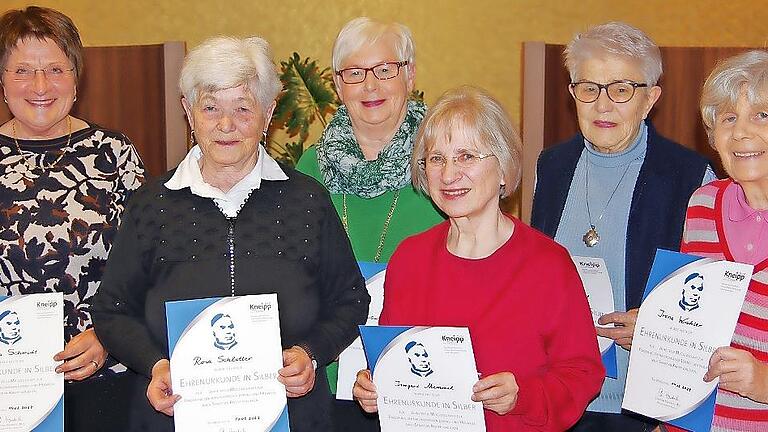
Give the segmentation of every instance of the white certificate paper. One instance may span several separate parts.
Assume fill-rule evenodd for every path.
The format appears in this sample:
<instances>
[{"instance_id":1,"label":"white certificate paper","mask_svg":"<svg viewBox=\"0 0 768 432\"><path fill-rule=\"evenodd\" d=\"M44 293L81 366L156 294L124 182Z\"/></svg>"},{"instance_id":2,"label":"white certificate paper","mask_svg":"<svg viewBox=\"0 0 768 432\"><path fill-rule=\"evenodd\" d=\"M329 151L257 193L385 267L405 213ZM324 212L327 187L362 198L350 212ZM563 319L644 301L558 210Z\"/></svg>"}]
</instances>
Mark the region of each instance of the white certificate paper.
<instances>
[{"instance_id":1,"label":"white certificate paper","mask_svg":"<svg viewBox=\"0 0 768 432\"><path fill-rule=\"evenodd\" d=\"M287 403L285 388L277 379L277 372L282 366L282 352L279 327L277 294L265 294L169 302L166 303L172 383L173 392L182 396L174 407L174 421L176 431L222 432L289 431Z\"/></svg>"},{"instance_id":2,"label":"white certificate paper","mask_svg":"<svg viewBox=\"0 0 768 432\"><path fill-rule=\"evenodd\" d=\"M63 397L64 381L63 374L54 372L59 362L53 361L53 356L64 348L63 321L63 295L59 293L45 293L4 297L0 295L0 432L55 432L63 431Z\"/></svg>"},{"instance_id":3,"label":"white certificate paper","mask_svg":"<svg viewBox=\"0 0 768 432\"><path fill-rule=\"evenodd\" d=\"M485 424L482 403L471 401L472 387L478 380L476 365L468 328L450 327L418 327L360 326L361 336L369 366L377 389L379 416L382 432L435 432L444 431L485 432Z\"/></svg>"},{"instance_id":4,"label":"white certificate paper","mask_svg":"<svg viewBox=\"0 0 768 432\"><path fill-rule=\"evenodd\" d=\"M730 345L754 266L658 250L651 270L644 300L640 308L634 332L624 399L622 408L694 431L708 431L712 422L717 381L707 383L702 380L712 353L717 347Z\"/></svg>"},{"instance_id":5,"label":"white certificate paper","mask_svg":"<svg viewBox=\"0 0 768 432\"><path fill-rule=\"evenodd\" d=\"M348 348L343 351L339 357L337 387L337 393L336 398L340 400L353 400L352 392L357 372L368 367L360 338L358 337ZM358 262L361 272L366 279L366 287L371 299L366 325L371 326L378 325L380 316L383 306L385 270L386 264L380 263Z\"/></svg>"},{"instance_id":6,"label":"white certificate paper","mask_svg":"<svg viewBox=\"0 0 768 432\"><path fill-rule=\"evenodd\" d=\"M600 317L615 310L613 291L605 261L601 258L591 257L573 256L572 258L584 286L595 326L599 326L598 321ZM606 376L617 379L617 363L615 342L611 339L598 336L598 343L601 355L606 372Z\"/></svg>"}]
</instances>

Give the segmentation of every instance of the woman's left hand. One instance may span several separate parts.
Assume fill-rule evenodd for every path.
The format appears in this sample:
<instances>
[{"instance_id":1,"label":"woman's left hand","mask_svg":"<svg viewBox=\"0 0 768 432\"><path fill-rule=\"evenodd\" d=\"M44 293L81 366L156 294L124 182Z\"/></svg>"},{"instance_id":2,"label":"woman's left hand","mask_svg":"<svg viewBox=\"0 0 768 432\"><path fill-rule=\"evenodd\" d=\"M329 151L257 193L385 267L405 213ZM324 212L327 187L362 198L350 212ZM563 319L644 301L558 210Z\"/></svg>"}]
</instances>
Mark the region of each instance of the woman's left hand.
<instances>
[{"instance_id":1,"label":"woman's left hand","mask_svg":"<svg viewBox=\"0 0 768 432\"><path fill-rule=\"evenodd\" d=\"M298 346L294 346L283 351L283 359L284 367L278 371L278 380L286 386L286 392L288 397L300 397L306 394L313 389L315 381L315 370L311 359L305 350Z\"/></svg>"},{"instance_id":2,"label":"woman's left hand","mask_svg":"<svg viewBox=\"0 0 768 432\"><path fill-rule=\"evenodd\" d=\"M500 415L506 414L514 408L517 402L519 389L514 375L510 372L500 372L481 379L473 387L472 401L482 402L484 408L495 412Z\"/></svg>"},{"instance_id":3,"label":"woman's left hand","mask_svg":"<svg viewBox=\"0 0 768 432\"><path fill-rule=\"evenodd\" d=\"M626 350L631 350L633 334L639 309L635 308L625 312L614 312L603 315L598 319L598 324L605 325L614 324L614 327L597 327L596 330L598 336L606 337L611 339Z\"/></svg>"},{"instance_id":4,"label":"woman's left hand","mask_svg":"<svg viewBox=\"0 0 768 432\"><path fill-rule=\"evenodd\" d=\"M54 360L65 362L56 368L57 373L64 372L64 379L80 381L89 377L99 370L103 366L107 356L107 352L102 345L93 329L91 328L79 334L71 339L65 346L64 350L58 353L54 356Z\"/></svg>"},{"instance_id":5,"label":"woman's left hand","mask_svg":"<svg viewBox=\"0 0 768 432\"><path fill-rule=\"evenodd\" d=\"M709 368L704 377L704 381L709 382L719 377L719 387L761 403L768 403L768 366L757 359L750 352L730 347L720 347L714 351L709 362Z\"/></svg>"}]
</instances>

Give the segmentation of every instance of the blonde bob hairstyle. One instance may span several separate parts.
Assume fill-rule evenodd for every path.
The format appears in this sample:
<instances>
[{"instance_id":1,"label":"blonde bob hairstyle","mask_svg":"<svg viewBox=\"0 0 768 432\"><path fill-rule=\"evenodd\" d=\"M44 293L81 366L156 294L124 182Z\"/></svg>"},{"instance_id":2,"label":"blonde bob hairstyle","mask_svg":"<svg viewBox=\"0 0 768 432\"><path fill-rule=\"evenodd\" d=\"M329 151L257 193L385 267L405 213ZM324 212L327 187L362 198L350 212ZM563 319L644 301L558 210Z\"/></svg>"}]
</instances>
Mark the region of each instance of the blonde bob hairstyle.
<instances>
[{"instance_id":1,"label":"blonde bob hairstyle","mask_svg":"<svg viewBox=\"0 0 768 432\"><path fill-rule=\"evenodd\" d=\"M768 52L761 50L753 50L742 53L719 62L708 77L703 87L700 107L702 118L708 137L710 145L714 144L714 129L717 117L721 112L735 107L740 96L744 94L751 105L762 106L768 106Z\"/></svg>"},{"instance_id":2,"label":"blonde bob hairstyle","mask_svg":"<svg viewBox=\"0 0 768 432\"><path fill-rule=\"evenodd\" d=\"M520 182L522 145L519 134L511 122L507 113L500 103L483 89L470 86L463 86L444 93L428 111L420 127L414 143L413 157L411 162L412 180L415 187L428 194L426 174L419 164L419 159L424 158L438 139L451 139L450 133L454 127L464 129L479 147L488 149L497 159L502 171L505 184L500 198L505 198L516 190Z\"/></svg>"},{"instance_id":3,"label":"blonde bob hairstyle","mask_svg":"<svg viewBox=\"0 0 768 432\"><path fill-rule=\"evenodd\" d=\"M276 68L272 60L269 44L266 40L258 37L240 38L219 36L208 39L190 51L184 60L179 85L181 92L190 105L195 106L201 93L208 93L246 85L257 103L265 112L275 100L282 88Z\"/></svg>"},{"instance_id":4,"label":"blonde bob hairstyle","mask_svg":"<svg viewBox=\"0 0 768 432\"><path fill-rule=\"evenodd\" d=\"M661 53L657 45L644 32L637 28L622 22L611 22L593 27L582 33L576 35L566 48L564 52L565 65L573 82L581 78L575 75L581 63L589 59L603 56L607 54L631 59L639 65L644 78L649 86L656 85L663 72Z\"/></svg>"},{"instance_id":5,"label":"blonde bob hairstyle","mask_svg":"<svg viewBox=\"0 0 768 432\"><path fill-rule=\"evenodd\" d=\"M414 46L411 31L404 25L397 23L384 23L375 21L367 17L359 17L350 21L342 28L335 41L332 54L332 65L335 72L341 70L343 62L350 56L357 52L362 48L370 46L376 43L384 36L390 34L394 36L396 40L394 50L398 57L397 61L408 61L408 71L413 70L415 59Z\"/></svg>"}]
</instances>

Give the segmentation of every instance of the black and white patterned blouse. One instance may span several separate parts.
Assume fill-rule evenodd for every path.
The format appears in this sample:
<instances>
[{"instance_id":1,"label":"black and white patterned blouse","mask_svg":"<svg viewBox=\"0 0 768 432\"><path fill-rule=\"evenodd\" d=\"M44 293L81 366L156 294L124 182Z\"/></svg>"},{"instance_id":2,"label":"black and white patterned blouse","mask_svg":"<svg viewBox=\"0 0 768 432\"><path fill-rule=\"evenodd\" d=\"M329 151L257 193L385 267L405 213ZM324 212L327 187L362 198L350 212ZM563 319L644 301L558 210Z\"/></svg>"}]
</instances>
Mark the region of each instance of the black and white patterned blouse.
<instances>
[{"instance_id":1,"label":"black and white patterned blouse","mask_svg":"<svg viewBox=\"0 0 768 432\"><path fill-rule=\"evenodd\" d=\"M144 182L144 167L133 145L123 134L91 125L87 128L73 133L68 147L68 136L50 140L18 140L23 156L19 152L13 138L0 134L0 286L0 294L11 295L61 291L64 295L65 341L91 327L91 299L98 289L107 257L117 230L127 197ZM50 166L64 150L65 154L54 166Z\"/></svg>"}]
</instances>

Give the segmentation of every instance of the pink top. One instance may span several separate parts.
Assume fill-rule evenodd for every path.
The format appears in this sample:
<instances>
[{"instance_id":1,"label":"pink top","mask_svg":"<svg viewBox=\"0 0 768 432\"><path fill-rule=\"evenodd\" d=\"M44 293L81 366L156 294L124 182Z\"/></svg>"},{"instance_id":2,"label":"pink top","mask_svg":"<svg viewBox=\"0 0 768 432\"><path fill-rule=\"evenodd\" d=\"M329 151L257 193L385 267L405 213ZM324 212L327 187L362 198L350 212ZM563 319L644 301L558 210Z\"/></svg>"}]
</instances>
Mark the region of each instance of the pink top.
<instances>
[{"instance_id":1,"label":"pink top","mask_svg":"<svg viewBox=\"0 0 768 432\"><path fill-rule=\"evenodd\" d=\"M733 256L736 261L749 264L757 264L768 256L768 210L757 210L750 207L746 200L744 190L737 182L732 182L723 193L722 204L722 216L724 233Z\"/></svg>"}]
</instances>

